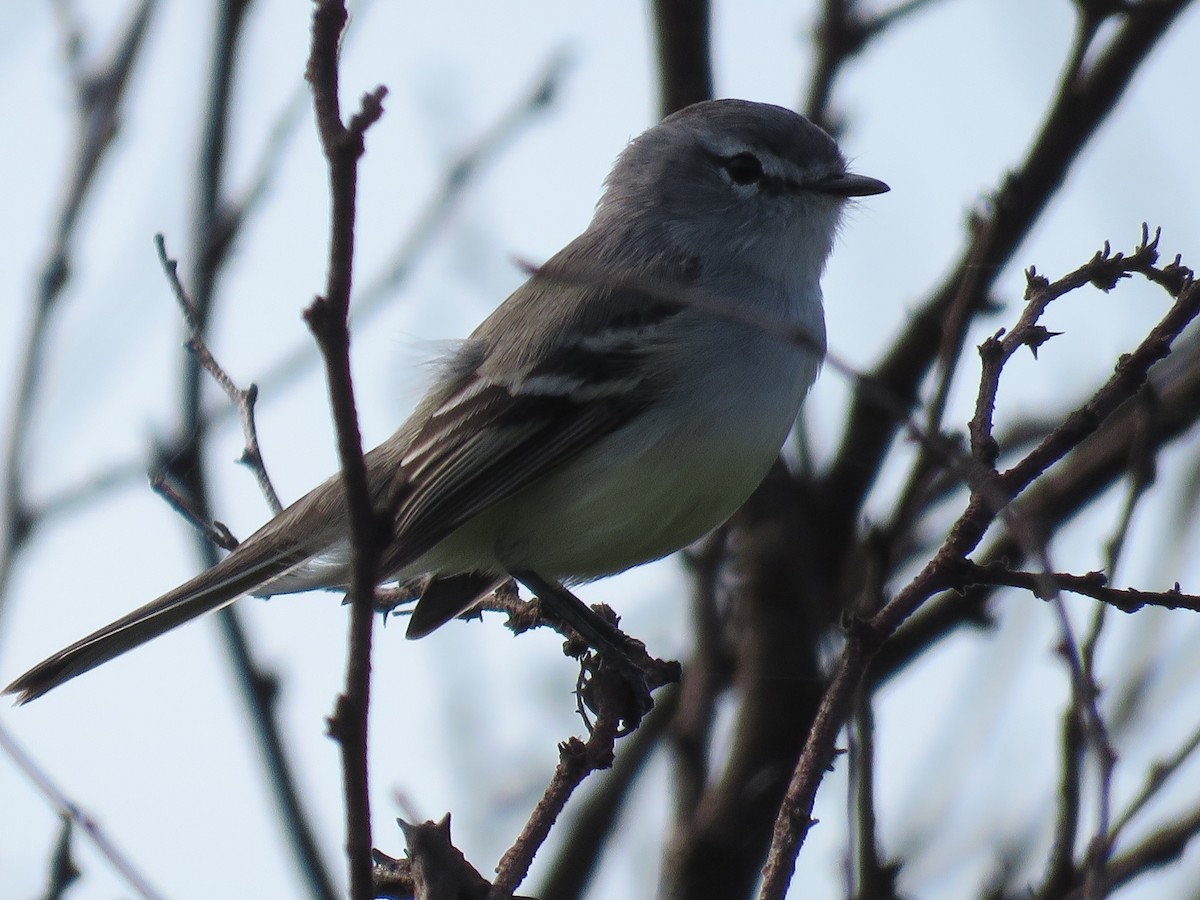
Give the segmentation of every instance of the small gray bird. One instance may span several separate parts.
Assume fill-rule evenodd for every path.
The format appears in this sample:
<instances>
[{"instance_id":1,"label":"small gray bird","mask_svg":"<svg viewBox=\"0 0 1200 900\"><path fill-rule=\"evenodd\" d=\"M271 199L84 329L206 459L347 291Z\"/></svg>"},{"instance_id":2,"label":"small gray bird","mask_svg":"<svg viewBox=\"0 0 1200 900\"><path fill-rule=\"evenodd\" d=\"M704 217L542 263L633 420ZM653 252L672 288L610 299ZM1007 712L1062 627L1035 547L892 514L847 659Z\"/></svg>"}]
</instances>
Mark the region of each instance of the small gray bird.
<instances>
[{"instance_id":1,"label":"small gray bird","mask_svg":"<svg viewBox=\"0 0 1200 900\"><path fill-rule=\"evenodd\" d=\"M554 256L487 318L452 354L412 416L366 458L373 501L392 515L393 533L382 559L381 583L428 576L428 584L410 619L408 637L421 637L469 608L510 574L524 573L545 583L579 583L619 572L685 547L727 519L758 485L779 453L823 357L824 327L820 280L847 198L887 192L882 181L850 173L832 137L786 108L738 100L697 103L670 116L632 141L618 158L589 228ZM23 703L181 624L248 594L263 596L347 585L351 555L341 479L335 475L256 531L217 565L38 664L5 688ZM772 324L808 337L790 341Z\"/></svg>"}]
</instances>

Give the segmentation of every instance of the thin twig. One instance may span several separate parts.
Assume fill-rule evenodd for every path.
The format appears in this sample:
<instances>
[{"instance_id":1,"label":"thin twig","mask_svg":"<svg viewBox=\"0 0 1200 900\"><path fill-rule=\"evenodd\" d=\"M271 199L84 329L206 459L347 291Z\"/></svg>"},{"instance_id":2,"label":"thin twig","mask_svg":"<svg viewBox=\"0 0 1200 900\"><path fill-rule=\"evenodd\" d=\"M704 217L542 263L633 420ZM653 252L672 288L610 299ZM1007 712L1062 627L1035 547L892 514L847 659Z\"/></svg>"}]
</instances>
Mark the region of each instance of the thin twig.
<instances>
[{"instance_id":1,"label":"thin twig","mask_svg":"<svg viewBox=\"0 0 1200 900\"><path fill-rule=\"evenodd\" d=\"M1077 693L1072 690L1072 698L1063 714L1060 741L1060 765L1056 821L1045 874L1035 897L1039 900L1052 900L1061 896L1074 880L1075 873L1074 858L1075 844L1080 824L1082 784L1086 746L1085 710L1077 702Z\"/></svg>"},{"instance_id":2,"label":"thin twig","mask_svg":"<svg viewBox=\"0 0 1200 900\"><path fill-rule=\"evenodd\" d=\"M1183 609L1200 612L1200 596L1182 593L1177 587L1164 591L1147 591L1136 589L1120 589L1109 587L1106 574L1098 571L1080 575L1065 573L1036 573L1010 569L1002 563L980 565L967 561L960 561L951 569L947 569L951 587L962 589L969 585L999 585L1024 589L1043 599L1051 599L1045 595L1048 582L1057 591L1066 591L1095 599L1126 613L1135 613L1148 605L1171 610Z\"/></svg>"},{"instance_id":3,"label":"thin twig","mask_svg":"<svg viewBox=\"0 0 1200 900\"><path fill-rule=\"evenodd\" d=\"M669 685L658 695L656 704L636 732L623 742L622 751L612 768L576 807L570 832L560 840L557 852L545 873L540 893L541 898L581 897L599 864L608 841L618 831L617 824L651 755L659 748L673 723L680 699L680 685Z\"/></svg>"},{"instance_id":4,"label":"thin twig","mask_svg":"<svg viewBox=\"0 0 1200 900\"><path fill-rule=\"evenodd\" d=\"M188 281L189 330L195 347L203 347L215 305L218 276L245 219L247 206L235 207L225 202L230 111L240 46L250 5L249 0L222 0L216 7L203 122L194 183L196 187ZM220 610L216 619L278 809L291 854L312 898L331 900L338 894L300 799L278 723L275 702L278 692L277 677L257 663L235 606ZM181 382L180 423L176 438L160 457L170 483L187 497L198 521L213 521L209 487L202 458L208 432L202 409L205 372L195 352L185 357ZM218 558L215 545L200 535L195 546L205 566L214 566Z\"/></svg>"},{"instance_id":5,"label":"thin twig","mask_svg":"<svg viewBox=\"0 0 1200 900\"><path fill-rule=\"evenodd\" d=\"M1181 817L1157 830L1132 847L1112 859L1106 869L1106 875L1102 884L1094 886L1101 896L1109 896L1117 889L1140 875L1178 860L1200 834L1200 809L1193 809ZM1062 900L1085 900L1084 886L1080 885L1078 889L1064 895Z\"/></svg>"},{"instance_id":6,"label":"thin twig","mask_svg":"<svg viewBox=\"0 0 1200 900\"><path fill-rule=\"evenodd\" d=\"M832 107L833 84L837 76L849 61L860 55L871 39L880 35L896 22L917 11L932 0L904 0L891 9L870 15L859 12L855 0L824 0L820 19L814 29L816 60L804 108L806 114L812 121L835 135L840 129L840 122Z\"/></svg>"},{"instance_id":7,"label":"thin twig","mask_svg":"<svg viewBox=\"0 0 1200 900\"><path fill-rule=\"evenodd\" d=\"M972 493L967 505L940 548L913 580L869 620L855 623L810 732L809 738L793 773L786 800L779 813L761 895L764 900L782 899L793 870L797 853L810 826L813 802L823 774L833 761L836 736L851 707L853 696L870 660L893 632L933 594L947 587L949 571L973 551L999 513L1052 464L1092 434L1143 385L1151 366L1168 353L1173 340L1200 312L1200 288L1177 262L1158 270L1149 259L1112 257L1101 253L1093 261L1098 277L1084 280L1113 285L1121 275L1121 264L1134 265L1175 297L1174 304L1134 351L1122 357L1112 377L1086 402L1018 463L995 478L972 483ZM981 395L974 424L973 444L981 458L988 459L991 418L987 396L993 385L981 379ZM1054 589L1047 572L1038 576L1041 591Z\"/></svg>"},{"instance_id":8,"label":"thin twig","mask_svg":"<svg viewBox=\"0 0 1200 900\"><path fill-rule=\"evenodd\" d=\"M240 543L224 523L216 520L211 521L205 520L190 501L189 496L175 487L163 473L153 473L150 477L150 487L156 493L178 514L211 543L227 551L233 551Z\"/></svg>"},{"instance_id":9,"label":"thin twig","mask_svg":"<svg viewBox=\"0 0 1200 900\"><path fill-rule=\"evenodd\" d=\"M469 187L529 126L536 117L551 107L556 100L570 62L569 54L561 50L553 54L532 85L464 150L446 166L440 184L414 219L397 239L394 251L378 272L366 280L354 296L351 323L353 327L362 327L383 309L423 259ZM319 359L319 354L313 354L311 344L304 344L264 370L257 380L262 389L273 396ZM211 422L228 412L224 405L206 417Z\"/></svg>"},{"instance_id":10,"label":"thin twig","mask_svg":"<svg viewBox=\"0 0 1200 900\"><path fill-rule=\"evenodd\" d=\"M986 235L989 243L984 252L969 243L949 276L912 315L907 326L869 381L881 390L863 390L864 381L856 388L841 445L830 468L820 480L817 498L834 546L850 546L864 499L903 421L880 413L879 394L884 393L894 402L914 403L929 367L936 360L947 311L971 265L977 265L989 277L979 280L979 290L989 290L1066 176L1068 170L1111 111L1153 48L1188 4L1188 0L1168 0L1154 4L1140 3L1132 7L1082 80L1060 82L1058 96L1044 117L1042 128L1025 157L994 194L990 207L996 221L993 227L974 230L973 239ZM978 308L987 298L981 293L972 305Z\"/></svg>"},{"instance_id":11,"label":"thin twig","mask_svg":"<svg viewBox=\"0 0 1200 900\"><path fill-rule=\"evenodd\" d=\"M1115 844L1125 829L1150 801L1157 797L1168 782L1195 753L1200 747L1200 728L1197 728L1181 745L1177 751L1169 757L1152 764L1149 768L1146 780L1141 790L1129 802L1125 809L1113 824L1108 836L1110 846Z\"/></svg>"},{"instance_id":12,"label":"thin twig","mask_svg":"<svg viewBox=\"0 0 1200 900\"><path fill-rule=\"evenodd\" d=\"M17 555L39 521L26 501L23 466L41 371L45 360L48 324L70 278L72 249L80 211L95 182L95 178L117 132L127 88L154 10L156 0L144 0L136 5L125 29L119 34L105 63L90 71L83 67L81 29L70 15L60 8L68 66L76 89L77 135L73 158L65 176L67 185L31 303L32 315L22 346L3 457L0 526L4 532L0 544L0 611L8 598L7 585Z\"/></svg>"},{"instance_id":13,"label":"thin twig","mask_svg":"<svg viewBox=\"0 0 1200 900\"><path fill-rule=\"evenodd\" d=\"M721 606L729 600L720 582L727 556L728 527L722 526L705 540L698 551L688 558L692 574L692 624L694 645L691 658L686 664L680 690L679 710L670 728L670 744L673 756L672 773L675 829L694 820L711 776L709 744L716 723L718 698L732 683L735 664L732 644Z\"/></svg>"},{"instance_id":14,"label":"thin twig","mask_svg":"<svg viewBox=\"0 0 1200 900\"><path fill-rule=\"evenodd\" d=\"M31 521L41 524L56 518L62 518L93 503L99 498L115 490L135 484L145 484L146 467L143 461L116 465L89 475L72 484L60 488L44 497L37 505L29 507Z\"/></svg>"},{"instance_id":15,"label":"thin twig","mask_svg":"<svg viewBox=\"0 0 1200 900\"><path fill-rule=\"evenodd\" d=\"M93 843L101 854L126 882L131 890L146 900L158 900L162 896L150 886L147 880L121 851L95 820L70 799L15 741L5 728L0 723L0 747L26 777L57 810L63 816L70 819Z\"/></svg>"},{"instance_id":16,"label":"thin twig","mask_svg":"<svg viewBox=\"0 0 1200 900\"><path fill-rule=\"evenodd\" d=\"M872 14L865 14L856 9L856 0L825 0L820 20L815 27L815 47L817 56L804 108L806 114L813 122L835 135L840 129L840 121L832 107L833 86L837 76L850 61L862 53L871 39L877 37L898 21L918 11L932 0L904 0L891 9Z\"/></svg>"},{"instance_id":17,"label":"thin twig","mask_svg":"<svg viewBox=\"0 0 1200 900\"><path fill-rule=\"evenodd\" d=\"M362 325L380 311L412 271L473 180L509 146L538 114L554 103L571 59L565 51L554 53L532 87L447 166L442 184L399 242L388 264L356 294L351 324ZM26 499L12 532L24 535L47 520L65 515L115 489L144 479L146 464L132 459L87 478L33 507ZM237 229L253 208L266 194L282 151L307 102L307 93L301 93L281 110L243 197L226 212L230 228ZM255 386L268 384L272 390L261 396L281 396L280 389L319 359L308 343L264 370ZM242 413L240 406L221 403L202 414L201 427L207 430L234 412ZM0 565L0 585L6 578Z\"/></svg>"},{"instance_id":18,"label":"thin twig","mask_svg":"<svg viewBox=\"0 0 1200 900\"><path fill-rule=\"evenodd\" d=\"M1051 534L1127 472L1135 441L1141 440L1135 404L1127 404L1107 422L1102 434L1095 435L1037 481L1014 506L1021 520L1038 522L1044 533ZM982 584L968 589L964 598L953 594L929 604L895 636L877 658L870 677L879 684L904 668L907 663L961 626L988 627L993 623L986 607L996 587ZM1149 379L1159 398L1159 407L1153 419L1147 423L1150 432L1147 437L1155 454L1188 432L1200 417L1200 344L1194 339L1184 342L1167 358L1152 368ZM1001 533L979 557L984 564L1003 562L1007 568L1017 566L1027 556L1021 540L1011 533ZM1020 446L1007 448L1016 455L1024 455L1033 436L1030 432ZM910 556L896 564L911 565L917 560ZM1135 598L1130 598L1129 611L1136 609ZM1042 436L1053 428L1052 424L1038 433ZM1169 606L1169 593L1161 599Z\"/></svg>"},{"instance_id":19,"label":"thin twig","mask_svg":"<svg viewBox=\"0 0 1200 900\"><path fill-rule=\"evenodd\" d=\"M560 760L549 785L517 839L497 865L497 876L488 895L488 900L503 900L510 897L526 876L535 855L544 842L570 796L589 773L612 766L614 744L619 730L626 686L616 671L610 669L599 672L591 685L598 697L599 714L586 743L572 737L559 746Z\"/></svg>"},{"instance_id":20,"label":"thin twig","mask_svg":"<svg viewBox=\"0 0 1200 900\"><path fill-rule=\"evenodd\" d=\"M200 365L214 380L238 411L244 436L244 448L239 461L251 470L272 513L276 516L284 509L266 469L259 445L254 410L258 394L257 386L252 384L245 390L240 389L216 360L205 341L196 305L179 278L177 261L168 256L163 234L157 234L154 239L159 260L189 329L188 348Z\"/></svg>"},{"instance_id":21,"label":"thin twig","mask_svg":"<svg viewBox=\"0 0 1200 900\"><path fill-rule=\"evenodd\" d=\"M62 900L72 884L77 881L81 873L71 853L73 829L73 821L68 815L60 814L60 827L59 836L51 861L50 881L45 896L45 900Z\"/></svg>"},{"instance_id":22,"label":"thin twig","mask_svg":"<svg viewBox=\"0 0 1200 900\"><path fill-rule=\"evenodd\" d=\"M1037 593L1051 601L1061 634L1059 651L1070 672L1071 701L1064 714L1059 814L1053 846L1041 896L1056 897L1074 878L1074 845L1079 826L1080 796L1084 760L1089 747L1099 764L1100 820L1107 832L1109 787L1117 758L1099 707L1099 689L1092 670L1092 641L1081 648L1054 579L1045 541L1024 539L1024 550L1039 561ZM1108 244L1085 265L1052 284L1031 269L1027 273L1026 305L1015 326L1006 334L998 333L979 347L983 365L975 414L970 424L972 456L991 469L1000 453L992 431L995 402L1002 370L1019 348L1028 347L1035 357L1040 347L1055 335L1039 323L1049 304L1089 282L1107 290L1134 271L1147 271L1156 262L1159 234L1150 240L1147 226L1143 226L1142 243L1132 255L1112 254Z\"/></svg>"},{"instance_id":23,"label":"thin twig","mask_svg":"<svg viewBox=\"0 0 1200 900\"><path fill-rule=\"evenodd\" d=\"M849 875L852 879L852 890L846 894L858 900L889 900L897 897L896 880L900 870L898 864L881 860L876 814L875 779L875 723L871 696L865 685L861 685L856 700L849 740L848 764L851 788L848 792L852 825L849 840Z\"/></svg>"},{"instance_id":24,"label":"thin twig","mask_svg":"<svg viewBox=\"0 0 1200 900\"><path fill-rule=\"evenodd\" d=\"M319 346L325 363L349 518L352 559L350 593L351 621L345 690L339 697L328 727L341 746L346 805L346 844L350 873L350 894L353 900L370 900L374 896L372 876L370 802L367 763L371 641L377 566L390 529L372 505L350 371L348 319L352 281L358 162L365 150L365 131L382 116L383 86L363 96L359 110L346 125L342 123L339 96L339 43L349 14L342 0L318 0L313 16L312 42L306 76L312 90L317 126L329 167L331 200L329 260L325 290L305 311L305 318Z\"/></svg>"}]
</instances>

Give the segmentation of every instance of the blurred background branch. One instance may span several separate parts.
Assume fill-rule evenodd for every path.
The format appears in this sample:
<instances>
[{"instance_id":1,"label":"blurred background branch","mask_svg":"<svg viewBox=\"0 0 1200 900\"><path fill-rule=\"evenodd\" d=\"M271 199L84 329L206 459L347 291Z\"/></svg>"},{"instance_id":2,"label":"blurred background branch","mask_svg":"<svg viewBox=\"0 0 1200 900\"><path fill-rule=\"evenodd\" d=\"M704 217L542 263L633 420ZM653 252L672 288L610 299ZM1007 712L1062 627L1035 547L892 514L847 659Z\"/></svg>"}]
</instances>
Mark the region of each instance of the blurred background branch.
<instances>
[{"instance_id":1,"label":"blurred background branch","mask_svg":"<svg viewBox=\"0 0 1200 900\"><path fill-rule=\"evenodd\" d=\"M943 2L820 0L792 12L654 0L633 19L623 11L394 10L360 3L340 50L349 85L387 83L393 92L361 168L360 274L352 310L355 385L365 437L386 434L412 394L396 336L463 333L522 277L510 258L542 259L575 231L613 154L656 116L716 94L795 102L895 189L887 204L853 210L826 280L832 355L795 444L729 524L685 554L685 581L634 574L595 586L654 654L685 659L685 678L615 750L613 770L588 774L553 826L528 817L560 759L556 743L574 728L573 671L542 629L513 641L492 615L413 646L376 634L371 769L376 841L399 840L387 797L413 796L415 822L453 811L456 843L482 873L516 846L504 884L545 900L606 896L747 897L758 895L778 812L797 772L807 800L785 808L801 855L775 850L765 896L846 897L1159 897L1162 884L1195 885L1199 726L1194 711L1195 511L1199 494L1200 332L1179 321L1136 352L1185 281L1181 265L1151 263L1157 285L1121 280L1109 299L1089 286L1033 312L1019 269L1088 270L1101 288L1113 255L1087 261L1104 239L1127 248L1139 223L1171 220L1162 239L1196 264L1195 173L1168 154L1190 141L1187 85L1162 69L1196 33L1195 4L1176 0L1035 7ZM59 172L27 303L9 305L29 322L7 370L0 620L10 670L108 609L136 606L129 585L164 552L154 520L117 515L143 471L137 435L101 454L117 408L135 409L163 439L154 465L201 522L262 520L221 462L239 406L216 396L190 353L176 381L148 358L181 335L177 320L125 309L154 232L179 245L200 339L240 384L258 384L263 451L285 498L335 467L314 349L297 320L322 272L326 187L301 79L307 15L234 0L218 4L207 31L146 0L99 27L59 0L52 22L72 108L54 112L76 132ZM103 672L10 719L39 768L91 809L102 795L144 879L185 897L184 854L149 832L126 836L143 793L161 794L192 857L204 843L209 892L338 896L341 798L324 722L343 664L336 600L273 604L253 641L233 613L222 620L238 688L222 692L221 674L156 678L129 662L136 689ZM68 897L112 896L93 851L58 819L59 801L34 800L3 841L26 840L27 881ZM127 333L100 365L74 358L68 330L94 295ZM225 712L235 691L244 710L217 734L197 695ZM123 536L122 557L100 565L89 552L110 531ZM128 371L163 395L159 411L113 376ZM226 814L213 825L200 801L164 799L194 787ZM236 746L248 730L263 763L247 774ZM149 193L163 193L145 221L117 216ZM1101 396L1119 363L1149 374ZM120 298L104 292L104 260L120 268ZM199 538L201 566L217 558L211 539ZM242 839L260 817L270 837ZM124 257L112 233L140 249ZM251 626L259 607L238 604Z\"/></svg>"}]
</instances>

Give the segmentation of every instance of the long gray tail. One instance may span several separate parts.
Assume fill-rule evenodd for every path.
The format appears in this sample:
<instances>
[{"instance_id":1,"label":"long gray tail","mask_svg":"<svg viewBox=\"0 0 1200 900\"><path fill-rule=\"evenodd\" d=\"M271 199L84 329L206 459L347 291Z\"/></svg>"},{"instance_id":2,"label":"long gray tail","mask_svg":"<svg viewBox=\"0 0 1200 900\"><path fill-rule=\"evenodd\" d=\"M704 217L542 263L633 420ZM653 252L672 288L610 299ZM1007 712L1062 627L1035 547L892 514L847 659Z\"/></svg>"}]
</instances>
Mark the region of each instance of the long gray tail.
<instances>
[{"instance_id":1,"label":"long gray tail","mask_svg":"<svg viewBox=\"0 0 1200 900\"><path fill-rule=\"evenodd\" d=\"M18 704L27 703L79 675L113 659L203 614L223 607L304 561L308 554L298 554L294 548L283 548L266 536L261 540L249 539L218 564L151 602L52 655L16 679L4 689L4 693L17 695Z\"/></svg>"}]
</instances>

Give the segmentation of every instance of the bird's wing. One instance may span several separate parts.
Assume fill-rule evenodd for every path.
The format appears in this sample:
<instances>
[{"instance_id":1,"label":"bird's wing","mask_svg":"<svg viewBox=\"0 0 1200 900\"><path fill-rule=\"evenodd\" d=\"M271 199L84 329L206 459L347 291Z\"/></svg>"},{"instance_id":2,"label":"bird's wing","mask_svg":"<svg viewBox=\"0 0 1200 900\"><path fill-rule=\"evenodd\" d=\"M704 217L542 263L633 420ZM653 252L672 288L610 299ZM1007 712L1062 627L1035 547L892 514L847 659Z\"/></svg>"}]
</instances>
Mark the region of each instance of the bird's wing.
<instances>
[{"instance_id":1,"label":"bird's wing","mask_svg":"<svg viewBox=\"0 0 1200 900\"><path fill-rule=\"evenodd\" d=\"M528 485L649 409L664 387L661 366L664 347L674 333L670 323L685 309L683 303L632 287L627 277L620 284L595 277L591 284L576 287L589 293L574 320L542 315L574 273L562 271L571 261L554 259L493 315L509 321L484 323L472 337L477 365L469 371L460 370L453 388L443 391L406 447L392 495L396 536L384 569L392 573L411 563L471 518ZM647 284L673 274L661 264L648 267ZM488 343L490 334L523 337L506 343Z\"/></svg>"},{"instance_id":2,"label":"bird's wing","mask_svg":"<svg viewBox=\"0 0 1200 900\"><path fill-rule=\"evenodd\" d=\"M510 496L647 410L653 403L655 376L642 351L629 348L592 352L575 345L546 358L518 379L499 379L477 373L433 413L410 445L401 465L403 483L396 494L394 547L405 557L389 560L387 568L394 571L417 558L461 525L494 504Z\"/></svg>"}]
</instances>

